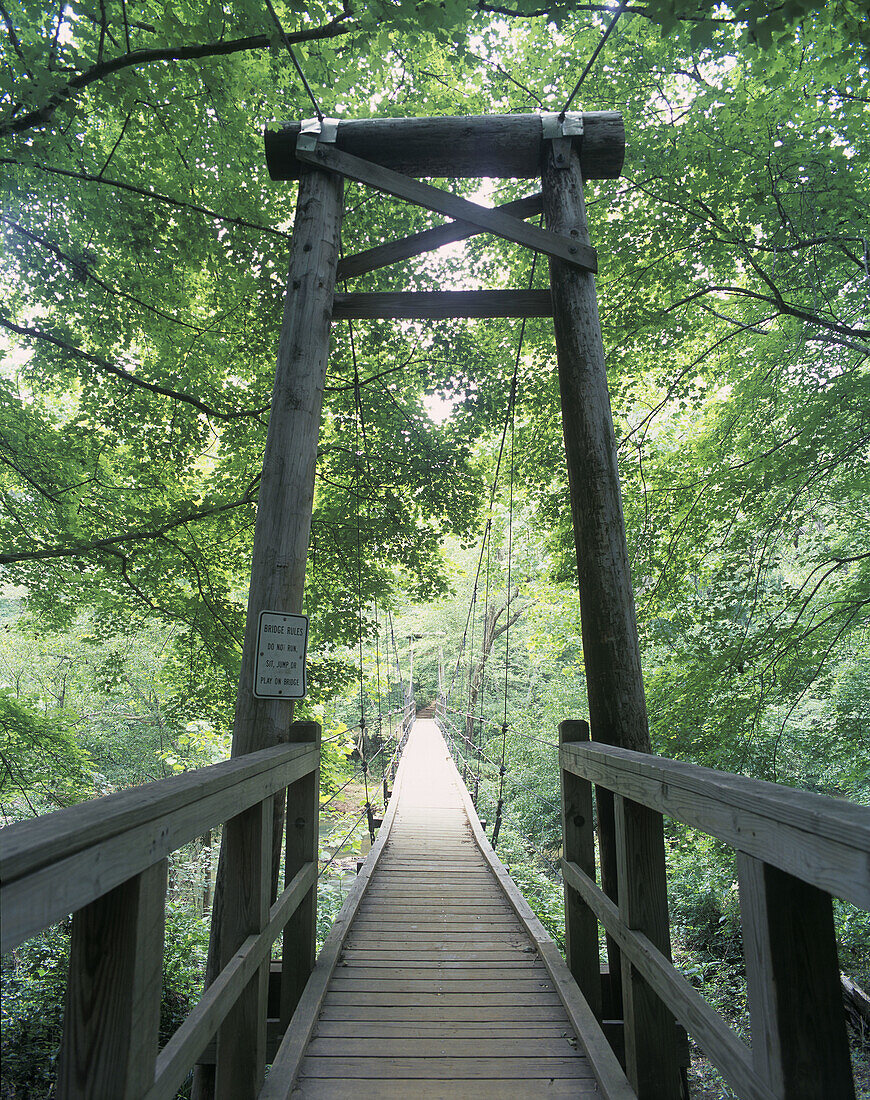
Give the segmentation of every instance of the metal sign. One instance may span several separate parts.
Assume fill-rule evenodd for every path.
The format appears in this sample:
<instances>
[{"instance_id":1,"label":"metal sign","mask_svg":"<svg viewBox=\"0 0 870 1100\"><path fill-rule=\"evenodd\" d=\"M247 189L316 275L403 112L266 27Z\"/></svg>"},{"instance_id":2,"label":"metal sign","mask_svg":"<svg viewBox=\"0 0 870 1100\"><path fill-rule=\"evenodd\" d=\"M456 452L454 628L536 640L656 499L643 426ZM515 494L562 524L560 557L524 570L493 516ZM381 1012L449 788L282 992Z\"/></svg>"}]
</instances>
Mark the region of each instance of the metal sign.
<instances>
[{"instance_id":1,"label":"metal sign","mask_svg":"<svg viewBox=\"0 0 870 1100\"><path fill-rule=\"evenodd\" d=\"M259 616L257 653L254 677L253 694L258 698L302 699L306 693L306 674L305 670L308 627L308 616L268 611L262 611Z\"/></svg>"}]
</instances>

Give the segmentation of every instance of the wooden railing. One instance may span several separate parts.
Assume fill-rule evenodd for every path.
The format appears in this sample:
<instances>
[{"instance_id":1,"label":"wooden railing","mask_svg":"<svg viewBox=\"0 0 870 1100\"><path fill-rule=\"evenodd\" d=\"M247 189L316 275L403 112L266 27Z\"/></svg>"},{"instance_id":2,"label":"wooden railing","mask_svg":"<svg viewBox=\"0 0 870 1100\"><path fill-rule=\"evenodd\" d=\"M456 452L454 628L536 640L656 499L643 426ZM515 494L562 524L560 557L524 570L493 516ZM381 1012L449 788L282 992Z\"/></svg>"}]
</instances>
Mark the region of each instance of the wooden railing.
<instances>
[{"instance_id":1,"label":"wooden railing","mask_svg":"<svg viewBox=\"0 0 870 1100\"><path fill-rule=\"evenodd\" d=\"M292 919L291 950L285 943L281 991L304 988L314 957L320 728L311 722L294 724L294 741L13 825L0 831L0 895L3 953L44 928L73 914L70 961L63 1034L55 1096L86 1100L170 1100L213 1038L217 1036L216 1096L243 1100L256 1095L265 1068L267 987L271 946ZM234 847L244 873L223 892L222 969L187 1019L158 1054L167 862L170 853L224 821L223 844ZM270 907L274 800L287 789L285 888Z\"/></svg>"},{"instance_id":2,"label":"wooden railing","mask_svg":"<svg viewBox=\"0 0 870 1100\"><path fill-rule=\"evenodd\" d=\"M563 798L563 876L565 885L567 954L570 967L591 1004L601 1005L598 951L598 921L621 956L625 1054L629 1079L640 1097L658 1100L679 1094L671 1073L674 1019L681 1022L740 1097L755 1100L852 1100L854 1090L840 985L831 895L870 909L870 810L815 794L589 741L587 723L571 720L560 727ZM750 1050L671 963L667 934L656 923L664 905L662 814L717 838L736 850L752 1046ZM618 892L612 899L596 885L593 821L593 784L599 804L599 846L616 850ZM600 811L612 800L612 813Z\"/></svg>"}]
</instances>

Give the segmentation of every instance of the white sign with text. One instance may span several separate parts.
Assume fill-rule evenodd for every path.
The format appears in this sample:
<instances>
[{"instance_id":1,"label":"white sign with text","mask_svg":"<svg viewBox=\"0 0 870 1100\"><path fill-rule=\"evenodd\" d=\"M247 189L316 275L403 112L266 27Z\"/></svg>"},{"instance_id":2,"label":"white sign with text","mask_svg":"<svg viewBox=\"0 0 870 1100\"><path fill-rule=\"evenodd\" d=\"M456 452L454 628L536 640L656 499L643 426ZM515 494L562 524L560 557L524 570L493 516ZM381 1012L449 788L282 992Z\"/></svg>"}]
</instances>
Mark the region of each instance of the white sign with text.
<instances>
[{"instance_id":1,"label":"white sign with text","mask_svg":"<svg viewBox=\"0 0 870 1100\"><path fill-rule=\"evenodd\" d=\"M268 611L262 611L259 616L257 654L255 667L253 692L256 698L271 698L302 699L306 693L306 676L305 672L308 626L307 616Z\"/></svg>"}]
</instances>

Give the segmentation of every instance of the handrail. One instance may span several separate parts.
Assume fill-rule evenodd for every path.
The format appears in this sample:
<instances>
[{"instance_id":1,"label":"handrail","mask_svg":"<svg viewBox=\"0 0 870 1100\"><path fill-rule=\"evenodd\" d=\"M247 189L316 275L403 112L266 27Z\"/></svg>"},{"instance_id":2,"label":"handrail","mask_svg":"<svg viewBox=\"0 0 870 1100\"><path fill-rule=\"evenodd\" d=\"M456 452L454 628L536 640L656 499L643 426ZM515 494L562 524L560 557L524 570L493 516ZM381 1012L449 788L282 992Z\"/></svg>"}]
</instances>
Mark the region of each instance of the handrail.
<instances>
[{"instance_id":1,"label":"handrail","mask_svg":"<svg viewBox=\"0 0 870 1100\"><path fill-rule=\"evenodd\" d=\"M566 895L566 933L569 960L582 988L598 982L598 921L623 954L626 1051L633 1047L631 1036L650 1026L634 1015L638 983L672 1013L687 1029L740 1096L760 1100L795 1100L824 1095L846 1099L854 1095L840 986L830 894L870 909L870 810L824 796L604 744L567 738L589 736L585 722L563 723L560 762L563 779L563 877ZM646 926L650 895L659 889L652 852L661 844L661 813L722 840L736 850L752 1034L751 1050L674 967L668 954L652 941L653 931ZM614 827L603 812L598 815L598 844L615 843L618 869L617 902L596 884L591 808L593 783L600 800L614 792ZM628 1065L635 1087L655 1075L655 1068Z\"/></svg>"},{"instance_id":2,"label":"handrail","mask_svg":"<svg viewBox=\"0 0 870 1100\"><path fill-rule=\"evenodd\" d=\"M301 940L284 962L281 988L302 988L308 976L307 939L313 963L317 870L317 820L320 729L310 722L292 726L294 740L212 766L70 807L31 821L15 823L0 831L2 950L6 952L41 929L73 913L69 978L56 1092L63 1099L110 1096L125 1100L170 1098L217 1032L219 1084L223 1063L237 1080L240 1047L252 1098L265 1060L266 1010L265 992L271 946L291 920L299 924ZM158 1059L158 1045L168 854L223 821L225 843L240 856L241 881L227 883L223 905L230 920L222 952L223 968ZM270 908L269 901L274 829L273 805L288 787L287 886Z\"/></svg>"},{"instance_id":3,"label":"handrail","mask_svg":"<svg viewBox=\"0 0 870 1100\"><path fill-rule=\"evenodd\" d=\"M562 745L562 767L708 834L862 908L870 910L870 810L858 805L810 792L594 742Z\"/></svg>"},{"instance_id":4,"label":"handrail","mask_svg":"<svg viewBox=\"0 0 870 1100\"><path fill-rule=\"evenodd\" d=\"M318 764L317 749L310 744L283 744L207 767L71 806L35 819L14 823L0 830L0 893L4 915L0 948L4 954L29 937L86 905L206 831L311 772Z\"/></svg>"}]
</instances>

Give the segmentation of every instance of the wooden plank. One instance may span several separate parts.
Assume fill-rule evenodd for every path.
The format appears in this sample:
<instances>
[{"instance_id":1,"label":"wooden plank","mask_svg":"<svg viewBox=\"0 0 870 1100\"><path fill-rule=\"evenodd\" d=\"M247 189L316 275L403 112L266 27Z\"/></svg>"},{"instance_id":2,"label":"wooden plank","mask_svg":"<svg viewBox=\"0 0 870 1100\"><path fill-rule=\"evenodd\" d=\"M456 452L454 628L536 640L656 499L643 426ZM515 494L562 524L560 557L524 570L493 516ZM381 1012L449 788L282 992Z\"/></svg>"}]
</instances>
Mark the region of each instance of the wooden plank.
<instances>
[{"instance_id":1,"label":"wooden plank","mask_svg":"<svg viewBox=\"0 0 870 1100\"><path fill-rule=\"evenodd\" d=\"M395 1079L387 1081L343 1080L330 1080L306 1078L299 1081L298 1100L347 1100L350 1095L356 1100L406 1100L413 1096L425 1096L426 1100L469 1100L468 1082L464 1081L455 1082L426 1079ZM474 1080L474 1100L529 1100L530 1096L567 1100L599 1093L594 1081L582 1079L564 1079L543 1077L514 1082L502 1079Z\"/></svg>"},{"instance_id":2,"label":"wooden plank","mask_svg":"<svg viewBox=\"0 0 870 1100\"><path fill-rule=\"evenodd\" d=\"M498 964L476 963L456 963L444 965L433 963L426 965L418 962L402 965L393 960L390 965L378 966L369 965L359 966L347 966L340 964L335 970L333 980L406 981L409 974L414 974L417 981L432 975L432 980L451 981L459 980L470 981L486 981L522 979L550 981L546 970L541 963L502 963Z\"/></svg>"},{"instance_id":3,"label":"wooden plank","mask_svg":"<svg viewBox=\"0 0 870 1100\"><path fill-rule=\"evenodd\" d=\"M436 249L446 244L464 240L483 232L481 228L462 221L456 221L432 228L396 241L391 241L354 255L344 257L338 262L337 281L357 276ZM526 219L542 213L542 196L538 193L521 199L501 205L495 208L514 217Z\"/></svg>"},{"instance_id":4,"label":"wooden plank","mask_svg":"<svg viewBox=\"0 0 870 1100\"><path fill-rule=\"evenodd\" d=\"M479 992L410 992L377 990L355 993L349 990L329 990L326 1003L337 1006L342 1005L393 1007L434 1007L442 1005L460 1007L477 1006L479 1010L500 1006L532 1006L561 1005L561 1001L556 991Z\"/></svg>"},{"instance_id":5,"label":"wooden plank","mask_svg":"<svg viewBox=\"0 0 870 1100\"><path fill-rule=\"evenodd\" d=\"M466 221L507 240L561 259L585 271L597 271L597 259L594 249L576 239L541 229L496 209L487 208L456 195L379 165L341 151L331 143L319 142L312 152L297 149L297 159L316 167L325 168L404 200L438 212L452 218Z\"/></svg>"},{"instance_id":6,"label":"wooden plank","mask_svg":"<svg viewBox=\"0 0 870 1100\"><path fill-rule=\"evenodd\" d=\"M150 818L145 823L110 837L55 863L2 886L0 897L3 911L2 932L2 949L4 953L41 929L61 920L171 853L240 809L282 788L288 780L316 766L316 759L309 749L280 763L285 750L295 750L294 746L278 746L267 751L272 759L272 770L262 771L262 759L254 773L236 784L211 793L206 777L204 797L173 810L164 807L163 817ZM0 837L13 827L0 831Z\"/></svg>"},{"instance_id":7,"label":"wooden plank","mask_svg":"<svg viewBox=\"0 0 870 1100\"><path fill-rule=\"evenodd\" d=\"M505 1014L498 1005L487 1004L463 1005L445 1002L443 998L434 1005L422 1006L414 1014L415 1024L428 1022L446 1024L477 1023L503 1023L507 1018L514 1024L521 1022L533 1024L556 1023L563 1027L570 1026L563 1006L534 1004L525 1002L513 1007L509 1015ZM320 1019L320 1023L335 1021L402 1022L407 1028L409 1017L407 1007L392 1005L365 1005L338 1004L330 1002L324 1003Z\"/></svg>"},{"instance_id":8,"label":"wooden plank","mask_svg":"<svg viewBox=\"0 0 870 1100\"><path fill-rule=\"evenodd\" d=\"M282 969L280 987L280 1018L284 1029L288 1026L315 963L317 922L317 885L313 882L308 893L285 926L282 945ZM319 812L320 774L319 769L303 777L287 788L287 802L285 852L285 885L289 884L306 863L317 863L319 851ZM313 744L320 756L320 726L316 723L305 723L306 741ZM304 740L300 723L296 723L298 740Z\"/></svg>"},{"instance_id":9,"label":"wooden plank","mask_svg":"<svg viewBox=\"0 0 870 1100\"><path fill-rule=\"evenodd\" d=\"M483 1022L476 1020L450 1022L450 1040L467 1038L500 1039L560 1038L577 1043L566 1018L562 1024L554 1022L518 1022L514 1020L495 1022ZM396 1038L407 1040L409 1032L406 1022L373 1021L364 1019L355 1021L321 1021L316 1028L315 1037L328 1040L347 1038L371 1039L376 1038ZM420 1037L443 1037L445 1029L443 1021L420 1021L415 1019L413 1033Z\"/></svg>"},{"instance_id":10,"label":"wooden plank","mask_svg":"<svg viewBox=\"0 0 870 1100\"><path fill-rule=\"evenodd\" d=\"M668 1003L676 1016L739 1095L747 1100L773 1100L773 1095L752 1067L748 1050L723 1020L661 953L642 935L627 928L616 906L576 865L564 862L563 874L596 912L599 919L618 943L625 956Z\"/></svg>"},{"instance_id":11,"label":"wooden plank","mask_svg":"<svg viewBox=\"0 0 870 1100\"><path fill-rule=\"evenodd\" d=\"M549 290L486 290L482 291L451 291L344 293L335 293L331 315L334 321L349 319L443 319L456 317L479 318L502 317L552 317L552 305Z\"/></svg>"},{"instance_id":12,"label":"wooden plank","mask_svg":"<svg viewBox=\"0 0 870 1100\"><path fill-rule=\"evenodd\" d=\"M143 1083L153 1080L158 1049L167 861L161 860L82 909L73 920L63 1033L57 1076L57 1094L70 1100L110 1097L128 1100L140 1097Z\"/></svg>"},{"instance_id":13,"label":"wooden plank","mask_svg":"<svg viewBox=\"0 0 870 1100\"><path fill-rule=\"evenodd\" d=\"M375 160L395 170L428 177L477 178L488 175L507 178L539 178L544 141L540 114L512 114L504 115L423 117L419 118L343 120L338 123L336 143L339 148L355 155ZM568 118L583 118L583 137L576 139L585 179L619 178L626 148L623 118L618 112L585 112L581 115L571 112ZM298 179L302 166L295 156L296 141L301 129L301 122L272 123L265 132L266 161L272 180Z\"/></svg>"},{"instance_id":14,"label":"wooden plank","mask_svg":"<svg viewBox=\"0 0 870 1100\"><path fill-rule=\"evenodd\" d=\"M529 1059L504 1057L498 1058L455 1058L443 1057L438 1059L412 1058L374 1058L336 1058L305 1057L300 1072L300 1077L340 1077L345 1080L402 1078L407 1080L422 1079L444 1079L454 1081L472 1081L478 1078L503 1079L514 1081L540 1077L543 1070L548 1078L576 1079L591 1078L592 1074L584 1058L549 1058L541 1064Z\"/></svg>"},{"instance_id":15,"label":"wooden plank","mask_svg":"<svg viewBox=\"0 0 870 1100\"><path fill-rule=\"evenodd\" d=\"M470 978L412 977L413 971L409 971L405 976L397 979L369 980L334 976L330 986L329 996L356 996L369 993L376 993L385 996L408 993L422 993L452 996L478 993L482 995L497 994L524 995L552 991L552 985L546 973L543 979L539 977L523 978L500 976L493 981L482 978Z\"/></svg>"},{"instance_id":16,"label":"wooden plank","mask_svg":"<svg viewBox=\"0 0 870 1100\"><path fill-rule=\"evenodd\" d=\"M621 794L701 830L826 891L866 909L870 907L870 864L866 854L870 847L870 809L809 792L784 787L658 757L652 757L593 742L588 745L567 745L561 750L563 766L618 790Z\"/></svg>"},{"instance_id":17,"label":"wooden plank","mask_svg":"<svg viewBox=\"0 0 870 1100\"><path fill-rule=\"evenodd\" d=\"M0 874L5 885L65 859L87 848L143 825L161 820L193 803L200 803L231 788L245 796L249 789L251 802L259 800L261 789L255 782L279 766L291 766L298 761L310 768L312 761L307 749L289 745L277 745L239 760L230 760L85 802L32 819L6 825L0 833ZM237 803L232 807L236 811L245 807ZM217 817L214 824L226 819Z\"/></svg>"},{"instance_id":18,"label":"wooden plank","mask_svg":"<svg viewBox=\"0 0 870 1100\"><path fill-rule=\"evenodd\" d=\"M753 1064L774 1095L794 1100L828 1096L851 1100L855 1095L840 983L831 898L824 892L750 856L738 852L738 871L751 1026Z\"/></svg>"},{"instance_id":19,"label":"wooden plank","mask_svg":"<svg viewBox=\"0 0 870 1100\"><path fill-rule=\"evenodd\" d=\"M532 1061L553 1058L574 1058L583 1064L586 1076L592 1076L585 1057L576 1051L576 1040L558 1037L533 1040L494 1038L458 1038L450 1037L426 1038L405 1035L397 1038L382 1038L375 1044L366 1038L356 1039L345 1037L314 1037L307 1048L306 1057L341 1058L418 1058L437 1059L441 1057L454 1058L520 1058Z\"/></svg>"}]
</instances>

